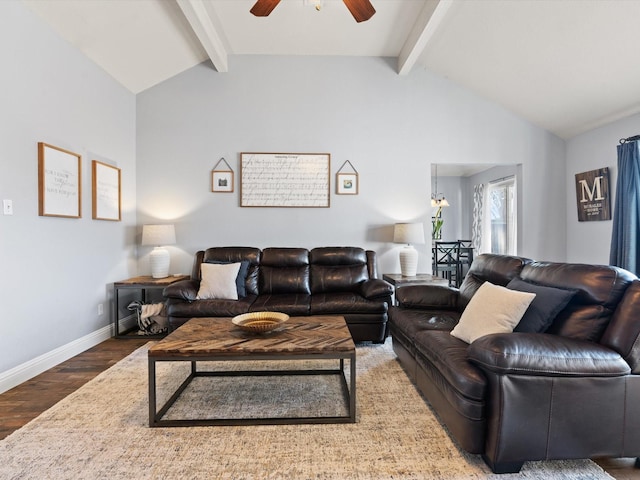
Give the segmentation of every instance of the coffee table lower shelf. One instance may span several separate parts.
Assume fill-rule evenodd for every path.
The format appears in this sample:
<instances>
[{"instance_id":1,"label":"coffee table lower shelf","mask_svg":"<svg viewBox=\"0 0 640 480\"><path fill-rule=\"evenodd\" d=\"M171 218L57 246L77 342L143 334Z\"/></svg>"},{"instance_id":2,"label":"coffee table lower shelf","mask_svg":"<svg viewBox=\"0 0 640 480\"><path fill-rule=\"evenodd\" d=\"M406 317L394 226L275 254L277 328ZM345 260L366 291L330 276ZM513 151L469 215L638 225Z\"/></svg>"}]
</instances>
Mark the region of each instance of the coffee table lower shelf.
<instances>
[{"instance_id":1,"label":"coffee table lower shelf","mask_svg":"<svg viewBox=\"0 0 640 480\"><path fill-rule=\"evenodd\" d=\"M259 356L254 355L230 357L226 356L198 357L197 361L191 359L155 356L148 359L149 384L149 427L217 426L266 425L343 423L356 423L356 357L354 352L346 354L303 355ZM285 417L225 418L183 419L162 419L175 403L194 378L201 377L294 376L308 376L310 375L336 375L340 377L343 395L340 400L344 402L347 408L347 414L343 416L307 416ZM314 360L318 359L339 360L339 368L329 369L260 370L198 371L197 362L209 361L256 360L281 361ZM163 406L158 411L157 404L156 362L182 362L187 361L191 363L191 369L189 374ZM345 360L348 360L351 379L347 380L345 370Z\"/></svg>"}]
</instances>

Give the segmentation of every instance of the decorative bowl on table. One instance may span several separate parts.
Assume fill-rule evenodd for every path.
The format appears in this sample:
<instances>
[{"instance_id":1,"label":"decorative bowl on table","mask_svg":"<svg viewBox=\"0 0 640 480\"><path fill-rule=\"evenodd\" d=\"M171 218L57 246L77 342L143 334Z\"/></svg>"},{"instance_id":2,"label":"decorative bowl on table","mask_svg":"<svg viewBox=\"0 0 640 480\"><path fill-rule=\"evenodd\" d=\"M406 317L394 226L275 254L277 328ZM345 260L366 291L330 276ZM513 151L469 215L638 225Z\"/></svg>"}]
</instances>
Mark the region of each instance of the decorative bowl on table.
<instances>
[{"instance_id":1,"label":"decorative bowl on table","mask_svg":"<svg viewBox=\"0 0 640 480\"><path fill-rule=\"evenodd\" d=\"M289 315L278 312L255 312L242 314L232 318L232 322L242 330L252 333L264 333L272 331L280 327L289 319Z\"/></svg>"}]
</instances>

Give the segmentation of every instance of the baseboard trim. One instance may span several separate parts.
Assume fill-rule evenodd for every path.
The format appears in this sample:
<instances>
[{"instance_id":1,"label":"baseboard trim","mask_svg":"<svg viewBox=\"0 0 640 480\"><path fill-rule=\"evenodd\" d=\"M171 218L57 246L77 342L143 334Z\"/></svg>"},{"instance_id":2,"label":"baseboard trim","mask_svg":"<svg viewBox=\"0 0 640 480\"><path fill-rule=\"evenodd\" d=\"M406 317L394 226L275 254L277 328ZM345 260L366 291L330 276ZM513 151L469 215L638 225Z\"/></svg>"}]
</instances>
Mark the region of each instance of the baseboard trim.
<instances>
[{"instance_id":1,"label":"baseboard trim","mask_svg":"<svg viewBox=\"0 0 640 480\"><path fill-rule=\"evenodd\" d=\"M3 393L51 368L108 339L113 335L113 327L110 323L109 325L53 350L4 372L0 372L0 393ZM129 327L133 324L128 317L121 320L119 326L120 332Z\"/></svg>"}]
</instances>

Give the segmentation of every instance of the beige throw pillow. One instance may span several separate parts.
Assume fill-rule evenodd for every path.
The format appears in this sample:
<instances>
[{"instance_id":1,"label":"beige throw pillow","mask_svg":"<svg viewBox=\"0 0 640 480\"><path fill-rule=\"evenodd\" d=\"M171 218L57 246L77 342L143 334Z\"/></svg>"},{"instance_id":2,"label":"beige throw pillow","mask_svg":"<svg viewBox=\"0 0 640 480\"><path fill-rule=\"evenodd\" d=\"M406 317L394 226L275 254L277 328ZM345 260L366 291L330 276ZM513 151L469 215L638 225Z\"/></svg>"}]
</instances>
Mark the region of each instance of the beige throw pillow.
<instances>
[{"instance_id":1,"label":"beige throw pillow","mask_svg":"<svg viewBox=\"0 0 640 480\"><path fill-rule=\"evenodd\" d=\"M236 280L241 264L239 261L238 263L222 264L201 263L201 281L199 290L196 299L221 299L238 300Z\"/></svg>"},{"instance_id":2,"label":"beige throw pillow","mask_svg":"<svg viewBox=\"0 0 640 480\"><path fill-rule=\"evenodd\" d=\"M534 293L516 291L485 282L481 286L472 298L462 314L459 322L450 334L466 342L470 343L483 336L494 333L510 333L519 322L535 297Z\"/></svg>"}]
</instances>

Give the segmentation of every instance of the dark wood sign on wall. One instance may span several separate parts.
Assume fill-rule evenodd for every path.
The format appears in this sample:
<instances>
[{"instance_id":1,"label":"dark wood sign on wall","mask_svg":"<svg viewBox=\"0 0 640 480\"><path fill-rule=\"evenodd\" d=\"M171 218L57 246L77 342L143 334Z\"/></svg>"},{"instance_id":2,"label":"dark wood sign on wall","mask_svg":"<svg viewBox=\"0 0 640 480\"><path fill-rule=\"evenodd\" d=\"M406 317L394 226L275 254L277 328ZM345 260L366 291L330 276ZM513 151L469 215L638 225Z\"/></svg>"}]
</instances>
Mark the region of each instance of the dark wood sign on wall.
<instances>
[{"instance_id":1,"label":"dark wood sign on wall","mask_svg":"<svg viewBox=\"0 0 640 480\"><path fill-rule=\"evenodd\" d=\"M610 220L611 216L609 178L609 172L607 167L599 169L576 174L576 187L578 218L579 221L595 221Z\"/></svg>"}]
</instances>

